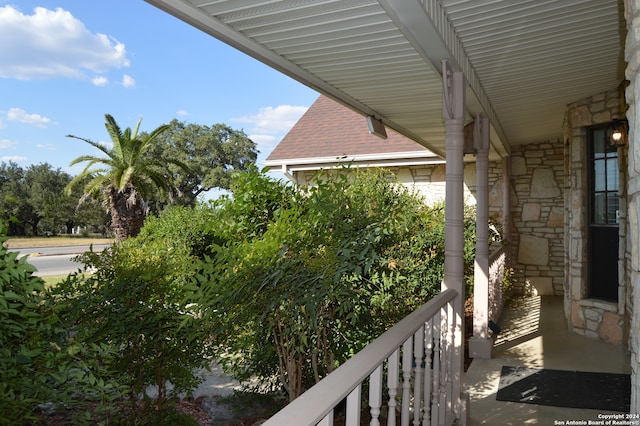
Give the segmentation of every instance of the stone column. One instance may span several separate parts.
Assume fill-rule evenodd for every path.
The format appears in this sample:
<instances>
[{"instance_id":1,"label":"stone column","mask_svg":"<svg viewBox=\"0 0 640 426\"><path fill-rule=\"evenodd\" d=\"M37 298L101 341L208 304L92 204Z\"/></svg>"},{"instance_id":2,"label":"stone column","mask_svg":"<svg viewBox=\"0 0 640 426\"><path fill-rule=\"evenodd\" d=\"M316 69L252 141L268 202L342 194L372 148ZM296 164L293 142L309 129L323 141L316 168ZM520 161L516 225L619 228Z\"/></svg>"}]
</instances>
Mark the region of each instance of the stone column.
<instances>
[{"instance_id":1,"label":"stone column","mask_svg":"<svg viewBox=\"0 0 640 426\"><path fill-rule=\"evenodd\" d=\"M443 117L445 121L446 133L445 137L446 147L446 192L445 233L445 252L444 279L442 285L442 290L453 289L459 293L453 301L454 331L453 340L454 348L451 365L452 393L453 409L464 425L466 407L462 397L462 377L464 369L464 299L465 293L463 256L464 250L464 148L465 88L463 74L453 70L448 61L442 60L443 88Z\"/></svg>"},{"instance_id":2,"label":"stone column","mask_svg":"<svg viewBox=\"0 0 640 426\"><path fill-rule=\"evenodd\" d=\"M476 190L476 248L474 270L474 299L473 336L469 342L469 353L472 358L491 359L492 340L488 337L489 293L489 264L488 231L489 202L488 191L488 173L489 163L488 159L489 147L489 119L483 114L478 114L474 128L474 145L477 157L476 162L477 185Z\"/></svg>"},{"instance_id":3,"label":"stone column","mask_svg":"<svg viewBox=\"0 0 640 426\"><path fill-rule=\"evenodd\" d=\"M631 413L640 413L640 255L639 251L640 247L640 148L638 144L640 136L637 132L637 127L640 120L640 111L637 106L640 98L640 0L626 0L625 5L625 16L627 23L627 36L625 48L625 58L628 63L626 74L629 85L626 91L626 98L628 106L627 117L629 122L628 145L628 205L628 242L627 246L630 252L629 278L631 282L627 285L631 292L629 311L631 311L630 338L631 365L632 369L631 384Z\"/></svg>"}]
</instances>

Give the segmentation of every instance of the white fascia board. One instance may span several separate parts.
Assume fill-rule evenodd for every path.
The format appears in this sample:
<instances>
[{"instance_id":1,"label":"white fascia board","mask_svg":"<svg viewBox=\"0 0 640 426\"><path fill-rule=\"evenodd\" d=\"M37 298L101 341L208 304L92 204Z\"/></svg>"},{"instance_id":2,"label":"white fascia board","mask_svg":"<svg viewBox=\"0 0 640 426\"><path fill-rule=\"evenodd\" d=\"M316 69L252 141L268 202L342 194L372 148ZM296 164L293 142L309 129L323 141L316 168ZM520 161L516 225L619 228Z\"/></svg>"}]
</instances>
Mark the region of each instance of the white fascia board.
<instances>
[{"instance_id":1,"label":"white fascia board","mask_svg":"<svg viewBox=\"0 0 640 426\"><path fill-rule=\"evenodd\" d=\"M316 170L330 168L336 168L348 166L353 167L393 167L423 165L440 164L445 164L445 160L431 153L417 152L398 152L400 153L383 154L372 154L356 156L332 157L301 158L277 160L264 160L263 166L271 166L280 167L289 171L301 171Z\"/></svg>"}]
</instances>

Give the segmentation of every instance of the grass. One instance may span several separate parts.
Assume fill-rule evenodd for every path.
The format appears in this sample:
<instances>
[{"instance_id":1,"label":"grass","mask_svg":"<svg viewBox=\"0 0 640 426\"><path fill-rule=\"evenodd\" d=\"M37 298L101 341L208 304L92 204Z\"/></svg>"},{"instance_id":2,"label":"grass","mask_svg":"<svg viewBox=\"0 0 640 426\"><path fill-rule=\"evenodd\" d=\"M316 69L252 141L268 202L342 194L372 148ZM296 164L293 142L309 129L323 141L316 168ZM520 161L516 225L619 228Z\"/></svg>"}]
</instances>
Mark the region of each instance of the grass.
<instances>
[{"instance_id":1,"label":"grass","mask_svg":"<svg viewBox=\"0 0 640 426\"><path fill-rule=\"evenodd\" d=\"M49 288L54 287L56 286L66 278L67 278L68 274L64 274L66 275L56 275L40 277L44 282L45 284L45 288Z\"/></svg>"},{"instance_id":2,"label":"grass","mask_svg":"<svg viewBox=\"0 0 640 426\"><path fill-rule=\"evenodd\" d=\"M41 237L10 237L5 244L10 249L14 249L38 247L70 246L96 244L110 244L114 242L114 240L109 238L104 238L96 236L94 237L75 236L63 235L65 236Z\"/></svg>"}]
</instances>

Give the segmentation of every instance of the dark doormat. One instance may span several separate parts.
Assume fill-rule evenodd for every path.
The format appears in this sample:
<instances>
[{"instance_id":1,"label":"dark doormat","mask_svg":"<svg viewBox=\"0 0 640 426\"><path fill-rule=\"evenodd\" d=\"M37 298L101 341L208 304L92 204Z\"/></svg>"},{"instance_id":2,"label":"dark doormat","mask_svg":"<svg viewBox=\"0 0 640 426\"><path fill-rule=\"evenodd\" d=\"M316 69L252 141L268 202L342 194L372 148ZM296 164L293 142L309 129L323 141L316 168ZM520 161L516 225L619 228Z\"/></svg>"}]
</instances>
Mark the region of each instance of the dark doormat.
<instances>
[{"instance_id":1,"label":"dark doormat","mask_svg":"<svg viewBox=\"0 0 640 426\"><path fill-rule=\"evenodd\" d=\"M625 412L629 413L631 386L629 374L600 373L503 366L501 372L500 385L496 397L497 401L506 401L563 407Z\"/></svg>"}]
</instances>

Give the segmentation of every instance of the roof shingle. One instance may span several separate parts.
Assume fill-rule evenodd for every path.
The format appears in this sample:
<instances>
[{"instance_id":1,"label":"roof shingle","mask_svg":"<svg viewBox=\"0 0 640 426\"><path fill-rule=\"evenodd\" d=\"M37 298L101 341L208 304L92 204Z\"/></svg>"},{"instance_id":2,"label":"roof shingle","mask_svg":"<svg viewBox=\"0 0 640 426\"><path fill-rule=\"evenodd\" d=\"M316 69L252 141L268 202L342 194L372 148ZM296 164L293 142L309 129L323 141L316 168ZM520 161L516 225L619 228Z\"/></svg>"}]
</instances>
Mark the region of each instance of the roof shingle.
<instances>
[{"instance_id":1,"label":"roof shingle","mask_svg":"<svg viewBox=\"0 0 640 426\"><path fill-rule=\"evenodd\" d=\"M308 158L321 158L365 155L406 152L424 152L426 156L434 155L424 147L392 130L387 128L387 139L382 139L369 133L365 117L324 96L320 96L269 155L266 161L273 161Z\"/></svg>"}]
</instances>

